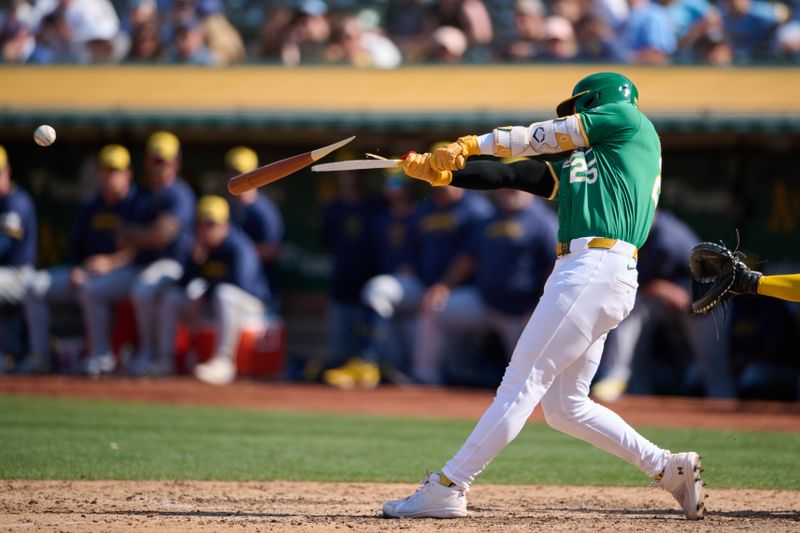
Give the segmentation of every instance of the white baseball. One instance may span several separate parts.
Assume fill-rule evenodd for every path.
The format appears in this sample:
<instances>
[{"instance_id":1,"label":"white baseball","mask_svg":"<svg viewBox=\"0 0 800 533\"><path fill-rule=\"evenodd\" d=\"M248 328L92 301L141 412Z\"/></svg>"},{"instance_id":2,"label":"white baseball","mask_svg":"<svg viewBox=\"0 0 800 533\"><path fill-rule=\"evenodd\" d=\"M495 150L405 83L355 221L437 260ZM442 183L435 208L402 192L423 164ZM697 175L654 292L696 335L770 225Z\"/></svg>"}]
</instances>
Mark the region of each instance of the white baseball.
<instances>
[{"instance_id":1,"label":"white baseball","mask_svg":"<svg viewBox=\"0 0 800 533\"><path fill-rule=\"evenodd\" d=\"M56 133L53 127L46 125L41 125L37 127L34 133L34 139L37 144L41 146L48 146L55 142L56 138Z\"/></svg>"}]
</instances>

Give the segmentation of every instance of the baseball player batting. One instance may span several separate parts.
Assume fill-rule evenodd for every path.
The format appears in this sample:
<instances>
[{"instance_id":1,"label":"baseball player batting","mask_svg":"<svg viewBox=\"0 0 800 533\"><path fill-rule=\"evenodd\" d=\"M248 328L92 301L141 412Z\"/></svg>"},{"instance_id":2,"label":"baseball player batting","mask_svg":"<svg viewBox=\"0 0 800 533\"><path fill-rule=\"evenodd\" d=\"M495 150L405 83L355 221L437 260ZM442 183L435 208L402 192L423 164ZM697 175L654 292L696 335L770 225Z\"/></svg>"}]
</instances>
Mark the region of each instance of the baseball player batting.
<instances>
[{"instance_id":1,"label":"baseball player batting","mask_svg":"<svg viewBox=\"0 0 800 533\"><path fill-rule=\"evenodd\" d=\"M558 118L523 126L497 128L485 135L464 137L431 153L407 155L401 166L408 175L436 186L450 185L477 189L516 188L559 201L558 258L538 305L518 341L495 398L462 447L439 473L430 474L412 496L383 504L386 517L461 517L467 515L466 495L474 479L503 448L515 438L539 402L549 426L583 440L634 465L675 497L688 519L702 519L705 510L700 458L696 452L672 453L648 441L612 411L588 399L590 383L598 367L607 333L628 315L633 305L637 287L637 252L649 233L660 191L660 141L652 124L637 108L638 90L627 77L614 73L597 73L584 78L575 86L572 96L557 106ZM501 157L563 154L563 158L553 163L530 159L507 165L496 161L474 161L464 165L467 157L481 154Z\"/></svg>"}]
</instances>

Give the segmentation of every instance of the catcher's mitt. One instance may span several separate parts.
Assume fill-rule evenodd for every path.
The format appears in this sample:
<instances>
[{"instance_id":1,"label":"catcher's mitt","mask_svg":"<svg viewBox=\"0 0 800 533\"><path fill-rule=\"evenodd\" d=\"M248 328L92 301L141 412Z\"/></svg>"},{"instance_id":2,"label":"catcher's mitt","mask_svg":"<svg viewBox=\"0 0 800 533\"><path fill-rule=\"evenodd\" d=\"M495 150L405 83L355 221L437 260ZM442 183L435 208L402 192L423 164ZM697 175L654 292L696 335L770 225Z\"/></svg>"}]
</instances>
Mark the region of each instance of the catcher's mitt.
<instances>
[{"instance_id":1,"label":"catcher's mitt","mask_svg":"<svg viewBox=\"0 0 800 533\"><path fill-rule=\"evenodd\" d=\"M693 300L691 308L692 315L704 314L712 310L718 305L734 295L741 294L756 294L758 283L761 273L752 271L740 260L736 253L722 245L710 242L704 242L695 246L692 250L690 258L690 266L692 277L692 294Z\"/></svg>"}]
</instances>

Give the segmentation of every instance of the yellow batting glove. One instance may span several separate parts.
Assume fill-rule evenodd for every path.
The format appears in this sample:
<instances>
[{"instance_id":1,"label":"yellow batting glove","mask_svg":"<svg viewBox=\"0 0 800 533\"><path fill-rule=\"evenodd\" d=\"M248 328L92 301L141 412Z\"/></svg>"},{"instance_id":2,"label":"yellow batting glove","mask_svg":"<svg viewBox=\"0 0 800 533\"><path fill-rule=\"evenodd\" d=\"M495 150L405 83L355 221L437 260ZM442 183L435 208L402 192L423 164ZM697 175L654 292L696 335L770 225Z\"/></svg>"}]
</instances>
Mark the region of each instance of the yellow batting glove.
<instances>
[{"instance_id":1,"label":"yellow batting glove","mask_svg":"<svg viewBox=\"0 0 800 533\"><path fill-rule=\"evenodd\" d=\"M452 172L448 171L439 171L433 168L431 164L431 153L419 154L414 152L410 152L402 158L400 166L406 174L410 177L428 182L431 186L444 186L449 185L452 179Z\"/></svg>"},{"instance_id":2,"label":"yellow batting glove","mask_svg":"<svg viewBox=\"0 0 800 533\"><path fill-rule=\"evenodd\" d=\"M476 135L471 135L460 138L456 141L434 151L432 155L432 166L436 169L441 171L456 170L463 169L466 163L466 158L470 156L479 154L478 139Z\"/></svg>"}]
</instances>

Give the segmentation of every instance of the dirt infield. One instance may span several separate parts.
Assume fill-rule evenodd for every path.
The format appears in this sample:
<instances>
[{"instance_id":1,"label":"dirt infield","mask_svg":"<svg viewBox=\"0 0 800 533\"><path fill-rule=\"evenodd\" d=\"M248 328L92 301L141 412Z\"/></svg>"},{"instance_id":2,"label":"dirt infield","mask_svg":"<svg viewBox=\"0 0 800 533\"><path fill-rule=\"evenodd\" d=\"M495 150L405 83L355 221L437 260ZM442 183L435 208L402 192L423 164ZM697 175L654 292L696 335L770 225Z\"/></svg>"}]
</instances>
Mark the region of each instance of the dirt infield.
<instances>
[{"instance_id":1,"label":"dirt infield","mask_svg":"<svg viewBox=\"0 0 800 533\"><path fill-rule=\"evenodd\" d=\"M180 482L49 481L45 482L0 481L0 531L33 531L106 532L162 530L177 531L377 531L382 530L411 532L456 530L462 532L504 531L612 532L717 531L783 532L797 531L800 526L797 492L714 490L708 501L713 510L702 522L686 522L667 493L646 488L604 488L476 485L470 496L471 517L454 520L393 520L380 518L381 503L386 499L409 493L414 487L405 484Z\"/></svg>"},{"instance_id":2,"label":"dirt infield","mask_svg":"<svg viewBox=\"0 0 800 533\"><path fill-rule=\"evenodd\" d=\"M710 489L709 514L703 522L687 522L668 493L646 488L621 488L476 485L470 496L471 518L452 521L382 519L379 513L383 500L409 494L415 487L401 484L262 482L0 481L0 531L67 531L71 532L168 530L173 531L382 531L538 531L603 532L724 531L785 532L800 530L800 492L790 491ZM187 379L147 380L118 379L88 380L73 378L16 378L0 377L0 394L24 394L269 409L477 419L492 399L492 392L415 388L386 387L371 391L339 391L319 386L245 382L226 387L212 387ZM747 403L669 398L626 397L612 406L634 425L800 431L800 404Z\"/></svg>"}]
</instances>

